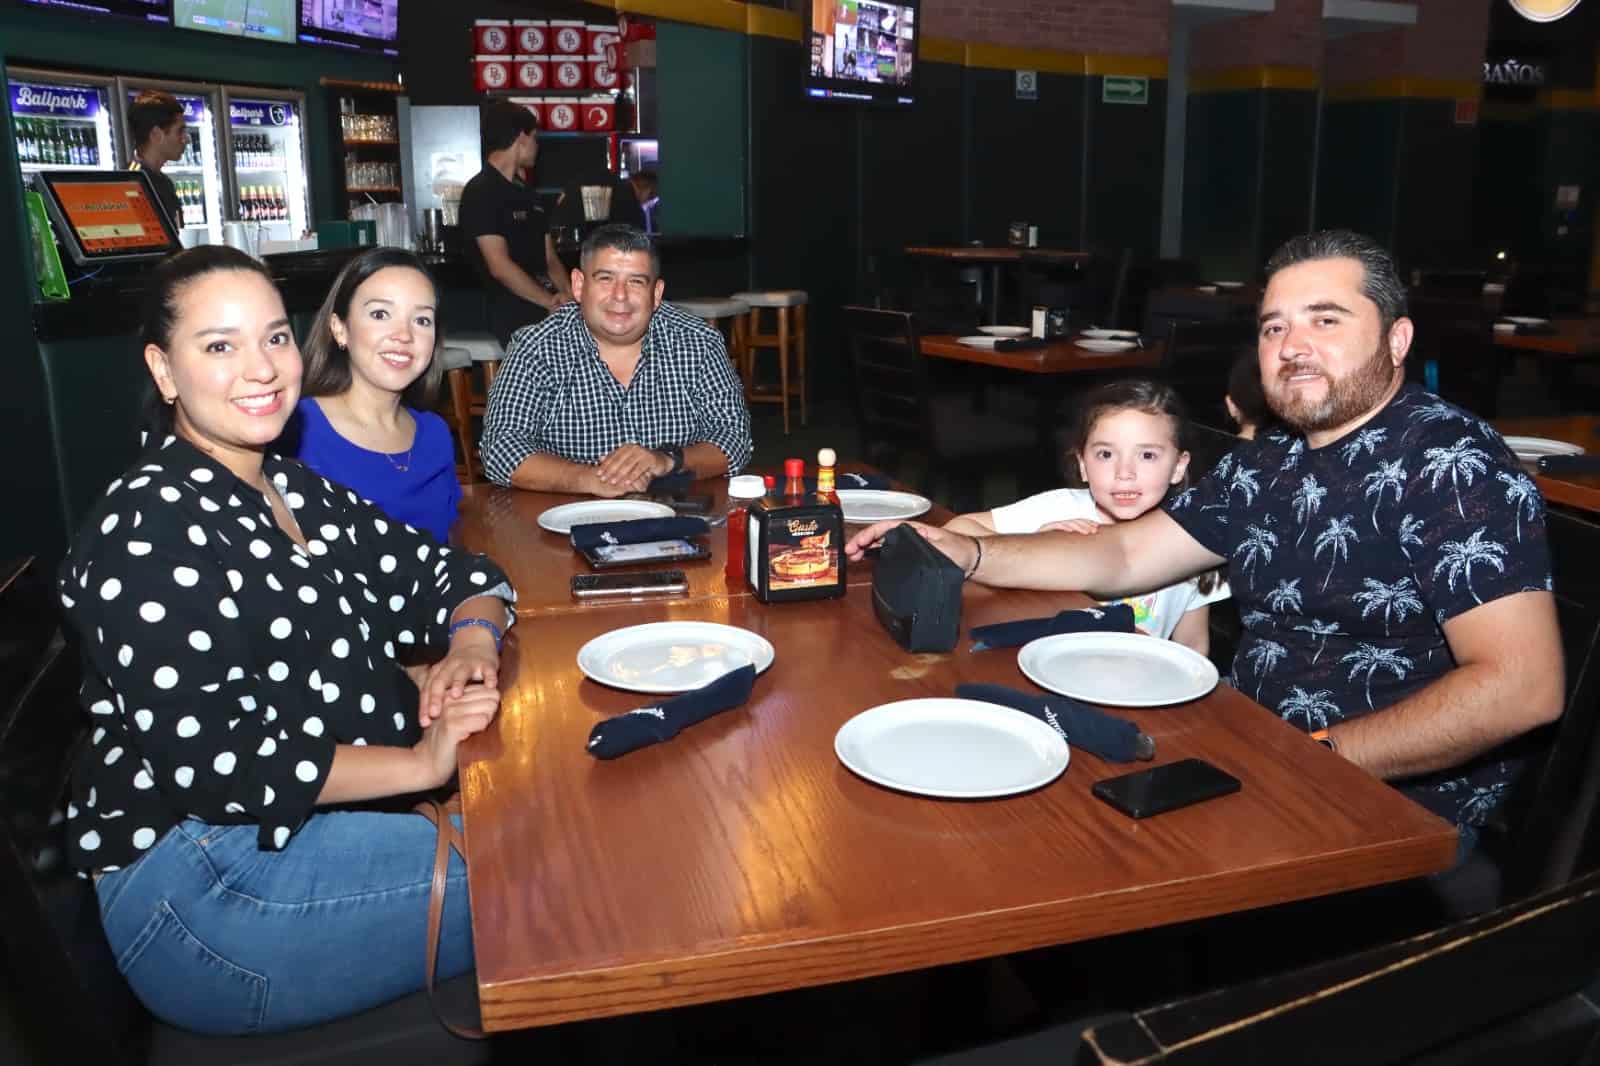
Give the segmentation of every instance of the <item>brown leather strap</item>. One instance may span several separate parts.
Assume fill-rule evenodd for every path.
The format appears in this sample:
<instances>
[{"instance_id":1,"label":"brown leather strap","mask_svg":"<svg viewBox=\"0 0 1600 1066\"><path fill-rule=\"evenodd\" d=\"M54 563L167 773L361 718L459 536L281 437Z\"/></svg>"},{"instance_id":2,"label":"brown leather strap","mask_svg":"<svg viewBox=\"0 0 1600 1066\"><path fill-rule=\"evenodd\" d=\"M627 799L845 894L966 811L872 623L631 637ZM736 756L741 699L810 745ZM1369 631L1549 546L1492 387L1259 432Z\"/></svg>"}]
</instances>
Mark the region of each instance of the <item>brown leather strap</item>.
<instances>
[{"instance_id":1,"label":"brown leather strap","mask_svg":"<svg viewBox=\"0 0 1600 1066\"><path fill-rule=\"evenodd\" d=\"M413 810L433 823L436 829L436 842L430 894L426 943L426 963L425 982L431 1005L438 1021L451 1033L462 1038L480 1040L488 1035L479 1028L454 1023L445 1016L435 995L435 974L448 876L450 852L452 846L466 862L465 844L451 819L451 815L460 813L460 801L458 792L443 803L430 799L421 800Z\"/></svg>"}]
</instances>

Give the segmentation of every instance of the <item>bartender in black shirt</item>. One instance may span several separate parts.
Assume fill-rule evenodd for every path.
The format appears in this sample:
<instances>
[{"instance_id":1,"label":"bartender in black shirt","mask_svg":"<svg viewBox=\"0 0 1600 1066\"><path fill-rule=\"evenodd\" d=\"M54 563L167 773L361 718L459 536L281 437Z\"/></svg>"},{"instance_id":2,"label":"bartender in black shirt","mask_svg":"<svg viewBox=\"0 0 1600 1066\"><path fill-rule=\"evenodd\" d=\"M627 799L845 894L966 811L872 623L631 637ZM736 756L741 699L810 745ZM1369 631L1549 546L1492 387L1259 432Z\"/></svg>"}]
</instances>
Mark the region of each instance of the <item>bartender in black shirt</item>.
<instances>
[{"instance_id":1,"label":"bartender in black shirt","mask_svg":"<svg viewBox=\"0 0 1600 1066\"><path fill-rule=\"evenodd\" d=\"M181 159L189 143L183 106L171 95L163 91L147 90L138 94L129 107L128 117L135 153L129 169L143 170L148 174L160 204L171 220L175 229L181 230L183 222L179 198L173 181L162 172L163 166Z\"/></svg>"},{"instance_id":2,"label":"bartender in black shirt","mask_svg":"<svg viewBox=\"0 0 1600 1066\"><path fill-rule=\"evenodd\" d=\"M529 110L505 100L492 100L480 110L480 129L486 165L464 186L458 218L470 259L484 286L488 300L489 328L504 345L515 330L541 320L548 311L572 299L569 284L547 230L547 222L533 189L521 181L522 172L531 170L537 154L537 120ZM534 276L547 271L556 289L553 293Z\"/></svg>"}]
</instances>

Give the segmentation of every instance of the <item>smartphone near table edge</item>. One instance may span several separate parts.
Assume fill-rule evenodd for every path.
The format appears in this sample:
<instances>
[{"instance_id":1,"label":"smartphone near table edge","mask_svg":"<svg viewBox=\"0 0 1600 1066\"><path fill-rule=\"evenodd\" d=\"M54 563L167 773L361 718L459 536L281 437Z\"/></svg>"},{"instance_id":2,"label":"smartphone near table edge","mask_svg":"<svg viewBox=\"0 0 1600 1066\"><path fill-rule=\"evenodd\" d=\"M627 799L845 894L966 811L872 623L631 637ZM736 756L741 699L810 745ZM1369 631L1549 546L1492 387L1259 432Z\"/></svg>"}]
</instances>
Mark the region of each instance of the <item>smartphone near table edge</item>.
<instances>
[{"instance_id":1,"label":"smartphone near table edge","mask_svg":"<svg viewBox=\"0 0 1600 1066\"><path fill-rule=\"evenodd\" d=\"M1190 758L1097 781L1090 790L1096 797L1135 819L1145 818L1236 792L1241 788L1240 780L1202 759Z\"/></svg>"},{"instance_id":2,"label":"smartphone near table edge","mask_svg":"<svg viewBox=\"0 0 1600 1066\"><path fill-rule=\"evenodd\" d=\"M686 574L681 570L658 570L611 574L590 574L574 575L571 579L572 596L578 599L679 595L687 592Z\"/></svg>"},{"instance_id":3,"label":"smartphone near table edge","mask_svg":"<svg viewBox=\"0 0 1600 1066\"><path fill-rule=\"evenodd\" d=\"M709 547L703 539L690 539L679 538L637 544L588 546L578 550L593 569L600 569L643 564L666 564L709 559L711 555Z\"/></svg>"}]
</instances>

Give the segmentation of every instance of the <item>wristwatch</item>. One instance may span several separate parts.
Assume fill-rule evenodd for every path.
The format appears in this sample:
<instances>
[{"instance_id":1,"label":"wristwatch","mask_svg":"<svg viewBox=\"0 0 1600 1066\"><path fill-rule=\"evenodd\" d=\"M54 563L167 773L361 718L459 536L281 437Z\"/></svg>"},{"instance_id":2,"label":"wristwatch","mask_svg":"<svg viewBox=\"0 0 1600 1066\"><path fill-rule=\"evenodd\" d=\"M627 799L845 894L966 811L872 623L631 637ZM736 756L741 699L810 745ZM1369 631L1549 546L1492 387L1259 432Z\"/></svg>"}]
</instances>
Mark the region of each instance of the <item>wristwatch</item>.
<instances>
[{"instance_id":1,"label":"wristwatch","mask_svg":"<svg viewBox=\"0 0 1600 1066\"><path fill-rule=\"evenodd\" d=\"M1309 734L1310 738L1334 752L1338 754L1339 748L1337 742L1327 729L1320 729Z\"/></svg>"},{"instance_id":2,"label":"wristwatch","mask_svg":"<svg viewBox=\"0 0 1600 1066\"><path fill-rule=\"evenodd\" d=\"M664 476L668 476L680 472L684 466L684 450L680 445L668 444L657 447L655 450L667 456L671 461L671 466Z\"/></svg>"}]
</instances>

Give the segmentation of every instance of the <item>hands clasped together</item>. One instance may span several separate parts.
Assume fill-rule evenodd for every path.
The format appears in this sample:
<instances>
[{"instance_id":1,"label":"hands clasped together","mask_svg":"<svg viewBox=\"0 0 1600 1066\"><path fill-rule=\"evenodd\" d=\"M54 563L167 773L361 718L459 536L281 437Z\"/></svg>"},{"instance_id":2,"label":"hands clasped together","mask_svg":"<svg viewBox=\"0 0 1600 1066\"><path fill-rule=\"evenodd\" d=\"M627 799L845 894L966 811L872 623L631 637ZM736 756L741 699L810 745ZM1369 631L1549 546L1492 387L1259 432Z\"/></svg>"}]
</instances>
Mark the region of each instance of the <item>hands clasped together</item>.
<instances>
[{"instance_id":1,"label":"hands clasped together","mask_svg":"<svg viewBox=\"0 0 1600 1066\"><path fill-rule=\"evenodd\" d=\"M618 447L605 456L594 469L591 479L590 491L593 495L603 497L617 497L627 493L645 491L652 479L670 472L674 463L668 455L629 442Z\"/></svg>"},{"instance_id":2,"label":"hands clasped together","mask_svg":"<svg viewBox=\"0 0 1600 1066\"><path fill-rule=\"evenodd\" d=\"M430 666L406 669L420 690L418 713L423 734L413 750L424 763L434 787L447 782L456 773L458 744L489 726L498 710L501 696L498 686L499 654L489 633L463 632L454 638L447 656Z\"/></svg>"}]
</instances>

